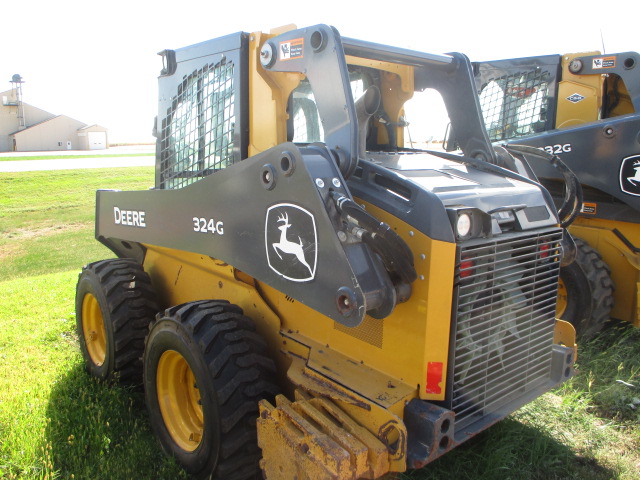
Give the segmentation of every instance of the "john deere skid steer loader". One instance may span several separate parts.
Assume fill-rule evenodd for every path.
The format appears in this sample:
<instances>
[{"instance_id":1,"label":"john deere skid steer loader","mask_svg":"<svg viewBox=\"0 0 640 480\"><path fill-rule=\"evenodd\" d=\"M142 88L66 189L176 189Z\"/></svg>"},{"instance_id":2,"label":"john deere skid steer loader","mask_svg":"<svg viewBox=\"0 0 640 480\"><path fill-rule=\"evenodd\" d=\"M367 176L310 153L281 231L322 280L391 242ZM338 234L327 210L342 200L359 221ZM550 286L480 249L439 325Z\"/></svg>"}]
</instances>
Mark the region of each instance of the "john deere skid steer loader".
<instances>
[{"instance_id":1,"label":"john deere skid steer loader","mask_svg":"<svg viewBox=\"0 0 640 480\"><path fill-rule=\"evenodd\" d=\"M597 52L575 54L554 55L474 63L478 90L487 128L492 141L508 144L529 145L559 156L579 178L584 194L584 203L580 213L570 229L578 247L577 261L561 270L560 316L572 322L579 334L594 335L610 316L640 325L640 117L640 54L632 52L603 55ZM528 158L536 174L556 198L562 198L562 186L557 173L547 165L529 154Z\"/></svg>"},{"instance_id":2,"label":"john deere skid steer loader","mask_svg":"<svg viewBox=\"0 0 640 480\"><path fill-rule=\"evenodd\" d=\"M534 179L494 165L507 152L494 150L484 128L468 59L461 54L432 55L341 37L334 28L322 25L303 29L231 35L181 49L162 51L163 67L160 77L155 188L148 191L98 191L95 236L119 257L85 266L77 285L77 317L81 348L89 371L100 379L142 380L152 426L164 449L197 478L241 479L254 477L260 467L266 479L373 479L425 465L573 375L576 336L570 324L555 319L558 274L563 257L563 233L552 198ZM458 154L404 149L404 103L426 87L441 92L463 151Z\"/></svg>"}]
</instances>

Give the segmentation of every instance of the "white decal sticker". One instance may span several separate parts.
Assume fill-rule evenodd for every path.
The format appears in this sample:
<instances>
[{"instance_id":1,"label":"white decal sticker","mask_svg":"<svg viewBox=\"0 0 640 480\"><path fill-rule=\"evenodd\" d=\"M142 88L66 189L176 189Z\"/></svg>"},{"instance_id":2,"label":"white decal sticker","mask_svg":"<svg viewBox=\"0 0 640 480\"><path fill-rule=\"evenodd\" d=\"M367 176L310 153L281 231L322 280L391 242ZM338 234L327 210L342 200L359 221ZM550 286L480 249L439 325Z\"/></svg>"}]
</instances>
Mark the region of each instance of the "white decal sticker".
<instances>
[{"instance_id":1,"label":"white decal sticker","mask_svg":"<svg viewBox=\"0 0 640 480\"><path fill-rule=\"evenodd\" d=\"M640 196L640 154L624 158L621 164L619 178L621 190L629 195Z\"/></svg>"},{"instance_id":2,"label":"white decal sticker","mask_svg":"<svg viewBox=\"0 0 640 480\"><path fill-rule=\"evenodd\" d=\"M287 203L272 205L267 211L265 222L265 246L268 265L276 273L286 279L297 282L304 282L312 280L315 276L317 261L317 235L315 221L313 214L299 206Z\"/></svg>"},{"instance_id":3,"label":"white decal sticker","mask_svg":"<svg viewBox=\"0 0 640 480\"><path fill-rule=\"evenodd\" d=\"M592 66L593 69L597 69L614 68L616 65L616 59L615 55L610 57L601 57L593 59Z\"/></svg>"},{"instance_id":4,"label":"white decal sticker","mask_svg":"<svg viewBox=\"0 0 640 480\"><path fill-rule=\"evenodd\" d=\"M141 228L146 228L146 224L145 219L146 211L126 210L122 210L118 207L114 205L114 223L117 225L123 225L136 227Z\"/></svg>"},{"instance_id":5,"label":"white decal sticker","mask_svg":"<svg viewBox=\"0 0 640 480\"><path fill-rule=\"evenodd\" d=\"M210 218L194 217L192 218L193 224L193 231L201 233L209 233L213 234L224 235L224 225L222 221L217 221Z\"/></svg>"},{"instance_id":6,"label":"white decal sticker","mask_svg":"<svg viewBox=\"0 0 640 480\"><path fill-rule=\"evenodd\" d=\"M280 43L279 50L279 58L281 61L294 59L303 57L304 49L304 38L299 38L286 42Z\"/></svg>"},{"instance_id":7,"label":"white decal sticker","mask_svg":"<svg viewBox=\"0 0 640 480\"><path fill-rule=\"evenodd\" d=\"M572 147L571 144L557 144L553 145L549 145L541 148L546 151L548 153L553 155L555 154L556 155L564 153L568 153L572 151Z\"/></svg>"}]
</instances>

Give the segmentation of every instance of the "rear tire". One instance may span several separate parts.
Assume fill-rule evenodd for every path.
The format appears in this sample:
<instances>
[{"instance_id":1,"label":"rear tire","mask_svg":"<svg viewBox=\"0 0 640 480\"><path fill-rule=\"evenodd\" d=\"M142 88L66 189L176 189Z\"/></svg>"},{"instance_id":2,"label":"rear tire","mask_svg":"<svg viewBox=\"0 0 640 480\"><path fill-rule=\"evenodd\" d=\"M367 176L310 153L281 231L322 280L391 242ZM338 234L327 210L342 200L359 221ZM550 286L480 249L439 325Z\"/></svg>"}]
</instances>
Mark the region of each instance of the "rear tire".
<instances>
[{"instance_id":1,"label":"rear tire","mask_svg":"<svg viewBox=\"0 0 640 480\"><path fill-rule=\"evenodd\" d=\"M610 275L610 270L598 252L582 239L574 237L577 253L575 261L567 267L561 268L560 275L561 289L560 287L558 316L562 319L570 322L576 330L577 336L583 339L590 339L601 330L608 319L613 305L613 293L614 287Z\"/></svg>"},{"instance_id":2,"label":"rear tire","mask_svg":"<svg viewBox=\"0 0 640 480\"><path fill-rule=\"evenodd\" d=\"M76 318L79 341L86 368L89 373L101 380L115 380L134 383L142 383L142 364L141 359L144 349L144 339L148 332L148 326L158 310L156 298L149 278L140 264L130 259L109 259L86 265L79 276L76 293Z\"/></svg>"},{"instance_id":3,"label":"rear tire","mask_svg":"<svg viewBox=\"0 0 640 480\"><path fill-rule=\"evenodd\" d=\"M252 321L236 306L223 301L206 300L188 303L168 309L153 322L147 341L144 357L144 380L146 400L152 427L166 452L174 457L195 478L242 480L255 477L259 470L258 463L262 453L257 444L256 420L258 416L258 401L264 398L271 399L276 395L274 362L266 356L266 343L256 332Z\"/></svg>"}]
</instances>

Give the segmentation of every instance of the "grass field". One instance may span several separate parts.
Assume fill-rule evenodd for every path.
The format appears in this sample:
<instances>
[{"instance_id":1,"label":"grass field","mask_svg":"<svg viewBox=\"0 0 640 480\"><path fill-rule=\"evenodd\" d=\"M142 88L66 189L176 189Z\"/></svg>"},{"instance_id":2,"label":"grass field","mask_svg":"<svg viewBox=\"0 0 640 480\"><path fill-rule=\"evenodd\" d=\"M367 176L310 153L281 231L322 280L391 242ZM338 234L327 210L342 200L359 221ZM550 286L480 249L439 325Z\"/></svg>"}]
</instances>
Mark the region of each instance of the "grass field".
<instances>
[{"instance_id":1,"label":"grass field","mask_svg":"<svg viewBox=\"0 0 640 480\"><path fill-rule=\"evenodd\" d=\"M153 185L153 167L133 167L125 169L108 169L13 173L0 173L0 278L24 277L47 272L55 272L75 269L89 261L113 254L94 239L93 224L96 190L101 188L126 190L145 189Z\"/></svg>"},{"instance_id":2,"label":"grass field","mask_svg":"<svg viewBox=\"0 0 640 480\"><path fill-rule=\"evenodd\" d=\"M0 174L0 386L0 479L173 479L188 478L172 460L164 456L151 433L141 390L97 383L84 372L77 344L74 309L75 282L82 264L113 255L93 239L93 211L96 188L147 189L153 181L153 167L140 168ZM554 479L640 479L640 330L616 324L592 342L580 346L579 375L554 392L547 394L420 471L407 473L404 477L418 480L457 479L483 480Z\"/></svg>"}]
</instances>

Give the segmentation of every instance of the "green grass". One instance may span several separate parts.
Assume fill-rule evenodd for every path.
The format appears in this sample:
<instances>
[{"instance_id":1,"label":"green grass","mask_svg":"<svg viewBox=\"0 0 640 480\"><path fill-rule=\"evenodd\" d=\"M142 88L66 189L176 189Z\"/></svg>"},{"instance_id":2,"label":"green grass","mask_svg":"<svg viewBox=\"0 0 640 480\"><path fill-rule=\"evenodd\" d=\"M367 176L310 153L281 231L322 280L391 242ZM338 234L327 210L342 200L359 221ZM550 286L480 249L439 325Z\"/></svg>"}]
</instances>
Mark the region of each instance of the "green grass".
<instances>
[{"instance_id":1,"label":"green grass","mask_svg":"<svg viewBox=\"0 0 640 480\"><path fill-rule=\"evenodd\" d=\"M100 188L109 189L134 190L146 189L153 185L154 167L131 167L120 169L73 170L48 172L0 173L0 278L7 279L34 275L44 272L68 271L91 261L112 257L112 253L94 239L95 191Z\"/></svg>"},{"instance_id":2,"label":"green grass","mask_svg":"<svg viewBox=\"0 0 640 480\"><path fill-rule=\"evenodd\" d=\"M77 342L74 309L75 283L82 264L114 255L93 239L93 213L96 188L147 189L153 182L153 167L140 168L0 174L0 398L0 479L174 479L187 478L175 462L164 455L150 430L141 390L128 387L100 384L84 372ZM544 396L424 468L401 476L405 479L422 480L458 479L481 480L613 479L639 480L640 473L640 329L614 324L592 342L580 345L578 375L557 390Z\"/></svg>"},{"instance_id":3,"label":"green grass","mask_svg":"<svg viewBox=\"0 0 640 480\"><path fill-rule=\"evenodd\" d=\"M0 297L4 299L0 307L0 438L0 478L39 479L130 479L139 478L170 479L185 478L180 468L171 460L163 455L150 432L141 391L98 383L84 372L75 334L74 299L77 272L65 272L0 282Z\"/></svg>"},{"instance_id":4,"label":"green grass","mask_svg":"<svg viewBox=\"0 0 640 480\"><path fill-rule=\"evenodd\" d=\"M0 173L0 236L26 228L30 231L37 230L41 227L63 227L77 223L93 223L96 189L118 189L123 190L146 189L154 185L154 167L129 167L84 170L46 171L10 173Z\"/></svg>"},{"instance_id":5,"label":"green grass","mask_svg":"<svg viewBox=\"0 0 640 480\"><path fill-rule=\"evenodd\" d=\"M578 397L584 404L588 404L590 412L603 418L610 418L621 427L631 427L640 425L640 329L630 327L626 322L610 322L609 326L592 341L581 346L579 364L583 372L563 388L563 392ZM640 435L640 430L635 431Z\"/></svg>"},{"instance_id":6,"label":"green grass","mask_svg":"<svg viewBox=\"0 0 640 480\"><path fill-rule=\"evenodd\" d=\"M141 390L101 384L85 373L77 342L74 310L75 284L80 267L89 262L114 255L94 239L93 223L96 188L117 188L125 190L147 189L153 182L153 167L138 168L17 173L0 173L0 342L0 479L122 479L145 478L172 479L185 478L181 469L162 453L150 431Z\"/></svg>"},{"instance_id":7,"label":"green grass","mask_svg":"<svg viewBox=\"0 0 640 480\"><path fill-rule=\"evenodd\" d=\"M66 271L96 260L115 257L113 253L94 238L94 227L85 225L78 225L73 229L52 230L37 236L23 239L15 243L11 243L0 240L0 251L5 250L5 256L0 263L0 278L6 278L27 277L39 274L44 271L57 272ZM0 252L0 258L4 255Z\"/></svg>"},{"instance_id":8,"label":"green grass","mask_svg":"<svg viewBox=\"0 0 640 480\"><path fill-rule=\"evenodd\" d=\"M126 157L149 156L156 155L152 152L150 153L142 153L120 154L107 154L85 155L47 155L25 156L7 156L3 157L0 153L0 161L18 161L41 160L64 159L77 159L88 158Z\"/></svg>"}]
</instances>

